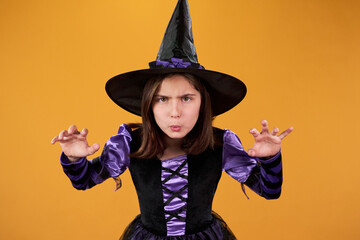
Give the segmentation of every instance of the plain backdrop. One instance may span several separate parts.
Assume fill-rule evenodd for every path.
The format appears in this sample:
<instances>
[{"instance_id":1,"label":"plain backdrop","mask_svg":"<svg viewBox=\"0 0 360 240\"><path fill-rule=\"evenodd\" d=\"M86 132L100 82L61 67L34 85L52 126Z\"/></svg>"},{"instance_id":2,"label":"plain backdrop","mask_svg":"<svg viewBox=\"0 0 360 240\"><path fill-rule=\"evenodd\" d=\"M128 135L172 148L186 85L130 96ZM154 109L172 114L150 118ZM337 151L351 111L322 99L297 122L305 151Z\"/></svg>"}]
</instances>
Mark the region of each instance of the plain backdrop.
<instances>
[{"instance_id":1,"label":"plain backdrop","mask_svg":"<svg viewBox=\"0 0 360 240\"><path fill-rule=\"evenodd\" d=\"M265 238L269 240L294 239L360 239L359 223L360 219L359 168L359 130L360 2L355 0L303 0L299 1L277 0L240 0L209 1L189 0L195 43L200 63L208 69L228 73L244 81L248 88L248 95L237 107L215 119L214 126L230 129L239 135L246 150L253 145L253 138L248 132L253 127L260 128L261 119L268 119L271 128L278 127L282 130L294 125L295 131L283 141L282 149L284 170L283 192L280 199L268 201L247 190L250 200L246 199L239 184L224 173L219 184L213 207L226 221L239 239L251 240ZM148 68L148 62L155 60L166 27L176 4L175 0L138 0L134 1L112 0L11 1L0 0L0 146L1 150L0 171L0 239L28 239L118 239L125 227L139 212L137 198L128 170L122 175L123 187L115 193L115 182L111 179L87 191L76 191L63 173L59 160L61 150L59 145L51 145L49 140L71 124L89 129L89 142L104 145L108 138L115 134L120 124L142 120L117 107L107 96L104 89L106 81L113 76L127 71Z\"/></svg>"}]
</instances>

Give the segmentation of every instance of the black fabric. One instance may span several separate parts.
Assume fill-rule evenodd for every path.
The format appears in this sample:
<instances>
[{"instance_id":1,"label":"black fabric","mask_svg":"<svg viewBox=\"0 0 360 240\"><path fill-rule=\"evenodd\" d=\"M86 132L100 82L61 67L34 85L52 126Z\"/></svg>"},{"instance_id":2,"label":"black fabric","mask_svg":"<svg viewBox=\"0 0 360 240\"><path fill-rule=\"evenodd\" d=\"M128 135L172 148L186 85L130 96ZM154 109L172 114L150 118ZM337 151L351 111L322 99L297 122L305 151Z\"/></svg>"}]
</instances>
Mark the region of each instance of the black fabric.
<instances>
[{"instance_id":1,"label":"black fabric","mask_svg":"<svg viewBox=\"0 0 360 240\"><path fill-rule=\"evenodd\" d=\"M193 75L205 85L211 97L212 109L213 115L216 116L221 114L229 110L235 106L245 97L247 90L245 84L235 77L222 73L209 70L189 68L157 68L153 69L146 69L128 72L112 77L106 84L106 91L109 97L118 105L122 108L136 115L141 116L141 100L144 87L147 81L153 77L165 74L174 73L187 73Z\"/></svg>"},{"instance_id":2,"label":"black fabric","mask_svg":"<svg viewBox=\"0 0 360 240\"><path fill-rule=\"evenodd\" d=\"M145 228L154 233L161 236L166 236L166 223L164 215L163 199L161 177L161 162L157 159L143 159L131 158L129 168L135 188L137 192L141 214L141 220ZM131 145L131 151L133 152L137 150L141 144L140 137L140 130L136 130L131 133L132 138Z\"/></svg>"},{"instance_id":3,"label":"black fabric","mask_svg":"<svg viewBox=\"0 0 360 240\"><path fill-rule=\"evenodd\" d=\"M164 206L166 206L175 198L179 198L183 200L183 201L187 199L184 199L181 195L181 194L184 190L188 188L188 185L186 185L184 186L176 192L170 191L168 190L170 189L164 188L162 189L166 189L167 192L171 192L172 196L164 203Z\"/></svg>"},{"instance_id":4,"label":"black fabric","mask_svg":"<svg viewBox=\"0 0 360 240\"><path fill-rule=\"evenodd\" d=\"M180 171L187 163L187 161L184 161L175 171L169 168L162 167L162 170L164 170L168 172L172 173L172 174L162 181L162 184L166 183L168 181L176 175L182 178L187 179L187 176L184 175L180 173Z\"/></svg>"},{"instance_id":5,"label":"black fabric","mask_svg":"<svg viewBox=\"0 0 360 240\"><path fill-rule=\"evenodd\" d=\"M224 220L216 213L212 211L212 220L209 226L205 230L193 234L189 234L181 236L159 236L146 230L141 222L141 215L138 215L128 226L123 233L119 240L201 240L236 240L236 238Z\"/></svg>"},{"instance_id":6,"label":"black fabric","mask_svg":"<svg viewBox=\"0 0 360 240\"><path fill-rule=\"evenodd\" d=\"M186 160L179 166L178 166L176 170L172 170L172 169L164 167L162 167L162 171L166 171L172 174L170 175L162 181L162 190L167 193L172 194L164 204L164 207L171 203L173 199L177 198L181 200L186 203L187 202L187 198L185 198L181 195L184 191L188 189L188 184L185 185L177 191L173 191L165 187L164 184L169 181L173 178L177 176L178 177L183 178L187 180L188 178L187 176L180 173L180 172L187 164L187 160ZM176 218L180 220L185 222L186 218L181 216L180 214L185 211L186 211L188 205L184 205L183 207L175 211L168 211L164 210L165 213L169 215L170 216L166 218L166 222L168 222L174 218Z\"/></svg>"},{"instance_id":7,"label":"black fabric","mask_svg":"<svg viewBox=\"0 0 360 240\"><path fill-rule=\"evenodd\" d=\"M168 25L162 42L157 56L157 60L168 60L172 58L177 58L184 59L190 62L197 63L198 61L193 38L192 30L192 26L188 3L186 0L179 0Z\"/></svg>"},{"instance_id":8,"label":"black fabric","mask_svg":"<svg viewBox=\"0 0 360 240\"><path fill-rule=\"evenodd\" d=\"M158 66L157 61L151 61L153 62L149 62L149 67L152 69L164 69L167 68L163 65L159 65ZM204 70L205 68L198 63L196 63L190 62L190 65L187 66L186 69L201 69L201 66Z\"/></svg>"},{"instance_id":9,"label":"black fabric","mask_svg":"<svg viewBox=\"0 0 360 240\"><path fill-rule=\"evenodd\" d=\"M212 214L211 216L213 198L222 173L222 145L218 144L214 150L208 150L201 154L196 156L188 155L188 162L189 174L188 181L189 186L188 193L188 205L186 220L186 234L190 234L202 231L211 223L212 219ZM215 137L218 142L222 142L223 131L219 129L215 129Z\"/></svg>"},{"instance_id":10,"label":"black fabric","mask_svg":"<svg viewBox=\"0 0 360 240\"><path fill-rule=\"evenodd\" d=\"M283 174L282 170L278 173L273 173L269 167L275 167L279 165L282 161L282 158L281 153L279 156L274 162L265 164L259 162L257 166L252 170L251 174L248 178L244 184L261 196L266 198L267 199L275 199L279 198L281 194L281 189L278 193L274 194L267 193L260 189L260 192L255 190L256 189L255 185L259 185L261 181L268 189L277 189L281 187L282 185L282 181L276 182L270 182L265 179L262 175L260 171L260 163L263 167L263 170L269 175L278 176Z\"/></svg>"},{"instance_id":11,"label":"black fabric","mask_svg":"<svg viewBox=\"0 0 360 240\"><path fill-rule=\"evenodd\" d=\"M169 193L173 195L173 197L171 197L171 199L176 198L174 197L181 199L181 200L186 202L188 200L180 195L183 190L184 189L188 187L188 185L187 185L185 186L177 192L175 193L167 188L163 186L162 188L164 192L165 192ZM165 206L169 204L169 200L164 203Z\"/></svg>"},{"instance_id":12,"label":"black fabric","mask_svg":"<svg viewBox=\"0 0 360 240\"><path fill-rule=\"evenodd\" d=\"M161 181L161 161L154 159L137 159L131 158L129 169L137 192L140 208L142 215L141 219L145 227L151 231L159 235L166 235L166 225L164 217L163 198L162 194Z\"/></svg>"},{"instance_id":13,"label":"black fabric","mask_svg":"<svg viewBox=\"0 0 360 240\"><path fill-rule=\"evenodd\" d=\"M100 162L100 158L98 157L91 161L91 164L95 171L99 174L102 179L106 179L110 177L109 173L104 165ZM105 151L107 151L107 147L108 149L107 145L101 154L105 154Z\"/></svg>"},{"instance_id":14,"label":"black fabric","mask_svg":"<svg viewBox=\"0 0 360 240\"><path fill-rule=\"evenodd\" d=\"M282 162L282 160L281 156L276 159L276 160L269 163L265 163L263 162L260 164L266 168L264 169L268 169L276 167ZM260 159L262 159L261 157ZM266 160L265 158L264 160Z\"/></svg>"},{"instance_id":15,"label":"black fabric","mask_svg":"<svg viewBox=\"0 0 360 240\"><path fill-rule=\"evenodd\" d=\"M209 149L200 155L188 155L188 192L186 222L186 234L191 234L202 231L207 228L212 221L212 203L215 192L222 173L222 144L223 130L214 128L215 137L217 142L216 146L213 150ZM160 159L141 159L131 158L129 168L138 196L141 213L141 221L145 228L154 233L161 236L166 236L166 223L162 190L161 173L162 168ZM139 148L141 142L139 129L131 133L132 137L131 148L132 153Z\"/></svg>"},{"instance_id":16,"label":"black fabric","mask_svg":"<svg viewBox=\"0 0 360 240\"><path fill-rule=\"evenodd\" d=\"M117 105L129 112L141 116L141 99L144 87L147 81L152 78L163 74L174 73L186 73L194 75L198 79L207 83L206 86L211 98L213 115L216 116L229 110L235 106L245 97L247 90L245 84L235 77L219 72L202 69L197 69L200 65L197 60L197 56L195 46L193 40L191 19L188 4L186 0L179 0L166 31L158 54L156 59L170 63L169 59L174 58L182 59L186 62L192 64L183 66L167 66L166 68L158 67L155 62L150 63L150 69L144 69L125 73L115 76L108 81L105 88L108 95Z\"/></svg>"}]
</instances>

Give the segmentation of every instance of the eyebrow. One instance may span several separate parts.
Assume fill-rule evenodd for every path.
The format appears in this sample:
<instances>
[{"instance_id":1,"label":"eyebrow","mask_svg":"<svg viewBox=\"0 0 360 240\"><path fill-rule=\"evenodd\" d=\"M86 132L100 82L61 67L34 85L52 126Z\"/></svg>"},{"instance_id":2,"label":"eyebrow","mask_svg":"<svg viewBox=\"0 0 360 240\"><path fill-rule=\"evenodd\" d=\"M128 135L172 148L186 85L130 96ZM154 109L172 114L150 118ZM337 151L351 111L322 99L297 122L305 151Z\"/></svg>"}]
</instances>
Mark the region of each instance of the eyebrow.
<instances>
[{"instance_id":1,"label":"eyebrow","mask_svg":"<svg viewBox=\"0 0 360 240\"><path fill-rule=\"evenodd\" d=\"M185 97L192 96L196 96L196 94L190 93L186 93L188 94L184 94L178 97ZM168 97L170 96L159 94L155 94L154 97Z\"/></svg>"}]
</instances>

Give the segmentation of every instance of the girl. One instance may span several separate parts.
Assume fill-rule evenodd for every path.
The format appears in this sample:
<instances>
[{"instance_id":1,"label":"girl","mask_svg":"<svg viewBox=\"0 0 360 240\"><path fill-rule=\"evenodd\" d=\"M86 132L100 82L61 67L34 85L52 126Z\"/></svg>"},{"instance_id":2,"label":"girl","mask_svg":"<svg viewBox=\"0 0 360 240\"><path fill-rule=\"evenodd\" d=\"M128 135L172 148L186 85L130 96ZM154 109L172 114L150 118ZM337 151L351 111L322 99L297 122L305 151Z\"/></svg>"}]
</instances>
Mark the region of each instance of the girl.
<instances>
[{"instance_id":1,"label":"girl","mask_svg":"<svg viewBox=\"0 0 360 240\"><path fill-rule=\"evenodd\" d=\"M129 168L138 196L141 214L130 224L120 239L236 239L223 220L212 209L212 201L223 170L232 177L268 200L280 197L282 181L282 165L280 146L282 139L290 133L293 127L278 135L277 127L270 132L266 120L261 121L262 131L250 130L255 140L254 146L245 152L239 139L233 132L212 127L213 117L230 109L239 103L245 95L247 87L239 80L226 74L205 70L197 61L195 50L193 46L187 1L179 1L167 30L156 61L150 64L150 69L135 71L118 75L108 81L106 88L108 94L112 100L127 111L142 116L142 124L121 125L118 134L108 140L100 157L87 161L86 156L93 154L100 148L98 144L89 146L86 139L88 132L85 128L80 133L74 125L63 131L52 140L52 144L59 142L62 149L61 164L76 189L88 189L112 176L117 184L117 189L121 187L120 175Z\"/></svg>"}]
</instances>

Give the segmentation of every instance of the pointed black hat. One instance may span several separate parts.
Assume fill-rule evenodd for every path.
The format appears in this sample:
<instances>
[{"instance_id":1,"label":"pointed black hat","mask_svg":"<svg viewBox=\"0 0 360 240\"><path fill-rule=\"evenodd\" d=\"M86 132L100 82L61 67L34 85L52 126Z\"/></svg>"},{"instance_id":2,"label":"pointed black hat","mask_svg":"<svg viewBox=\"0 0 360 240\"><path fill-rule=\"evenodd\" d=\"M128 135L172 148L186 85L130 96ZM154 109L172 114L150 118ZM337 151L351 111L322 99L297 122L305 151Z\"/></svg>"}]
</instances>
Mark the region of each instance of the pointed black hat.
<instances>
[{"instance_id":1,"label":"pointed black hat","mask_svg":"<svg viewBox=\"0 0 360 240\"><path fill-rule=\"evenodd\" d=\"M187 1L179 1L174 11L165 33L160 49L157 56L157 60L168 60L172 58L176 58L183 59L184 61L196 63L198 62L192 32L192 26L188 3Z\"/></svg>"},{"instance_id":2,"label":"pointed black hat","mask_svg":"<svg viewBox=\"0 0 360 240\"><path fill-rule=\"evenodd\" d=\"M213 115L216 116L229 110L238 104L245 96L247 91L245 84L236 78L226 74L209 70L205 70L203 66L198 63L192 32L192 27L188 4L187 0L179 0L167 28L156 59L157 60L149 63L150 68L124 73L111 78L106 84L106 91L110 98L119 106L128 111L137 115L141 115L141 104L142 92L146 83L149 79L158 75L173 73L187 73L191 74L204 84L211 96Z\"/></svg>"}]
</instances>

